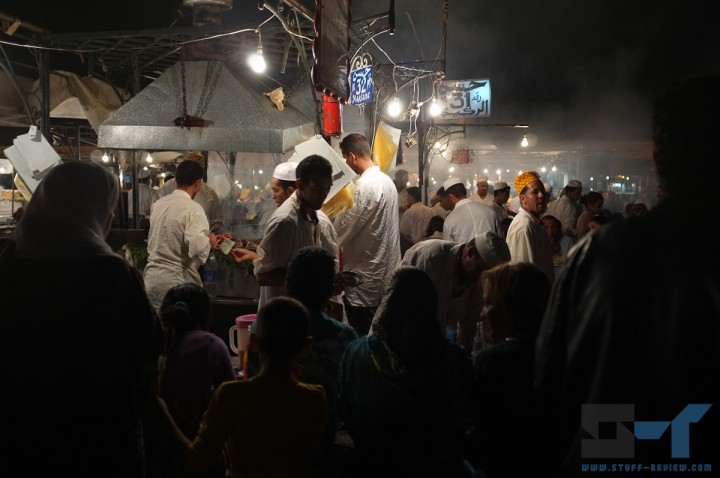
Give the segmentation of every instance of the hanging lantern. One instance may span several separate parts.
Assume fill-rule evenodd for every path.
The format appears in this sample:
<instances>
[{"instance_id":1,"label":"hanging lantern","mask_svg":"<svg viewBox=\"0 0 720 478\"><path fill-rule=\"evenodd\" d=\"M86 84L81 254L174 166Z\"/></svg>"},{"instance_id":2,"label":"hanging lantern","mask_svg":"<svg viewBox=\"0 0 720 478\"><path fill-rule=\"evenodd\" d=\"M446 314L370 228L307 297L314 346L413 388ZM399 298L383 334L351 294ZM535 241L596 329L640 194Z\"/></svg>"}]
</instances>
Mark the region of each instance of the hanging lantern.
<instances>
[{"instance_id":1,"label":"hanging lantern","mask_svg":"<svg viewBox=\"0 0 720 478\"><path fill-rule=\"evenodd\" d=\"M468 164L470 161L470 151L468 147L463 145L452 151L451 163L458 164Z\"/></svg>"},{"instance_id":2,"label":"hanging lantern","mask_svg":"<svg viewBox=\"0 0 720 478\"><path fill-rule=\"evenodd\" d=\"M341 107L339 99L323 93L323 136L327 137L334 136L340 136L342 131L341 118Z\"/></svg>"}]
</instances>

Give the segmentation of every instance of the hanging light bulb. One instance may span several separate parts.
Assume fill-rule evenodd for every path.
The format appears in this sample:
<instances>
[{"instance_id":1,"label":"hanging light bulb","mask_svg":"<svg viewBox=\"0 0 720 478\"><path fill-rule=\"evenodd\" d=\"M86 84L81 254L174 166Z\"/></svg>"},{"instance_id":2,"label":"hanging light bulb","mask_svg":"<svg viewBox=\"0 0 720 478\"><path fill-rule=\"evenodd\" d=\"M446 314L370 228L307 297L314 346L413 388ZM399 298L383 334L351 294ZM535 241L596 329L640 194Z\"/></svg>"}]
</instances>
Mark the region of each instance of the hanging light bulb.
<instances>
[{"instance_id":1,"label":"hanging light bulb","mask_svg":"<svg viewBox=\"0 0 720 478\"><path fill-rule=\"evenodd\" d=\"M434 98L433 98L431 102L431 104L429 108L429 112L430 116L434 117L438 116L442 112L442 108L439 102Z\"/></svg>"},{"instance_id":2,"label":"hanging light bulb","mask_svg":"<svg viewBox=\"0 0 720 478\"><path fill-rule=\"evenodd\" d=\"M106 163L109 162L109 158L110 159L107 153L108 152L104 152L104 153L101 159L102 159L102 161Z\"/></svg>"},{"instance_id":3,"label":"hanging light bulb","mask_svg":"<svg viewBox=\"0 0 720 478\"><path fill-rule=\"evenodd\" d=\"M387 111L388 115L392 117L396 117L400 115L402 109L401 104L399 98L395 97L390 103L388 106Z\"/></svg>"},{"instance_id":4,"label":"hanging light bulb","mask_svg":"<svg viewBox=\"0 0 720 478\"><path fill-rule=\"evenodd\" d=\"M258 47L256 53L252 55L248 58L248 63L252 70L257 73L261 73L265 71L266 67L266 63L263 55L263 51L260 32L258 30Z\"/></svg>"},{"instance_id":5,"label":"hanging light bulb","mask_svg":"<svg viewBox=\"0 0 720 478\"><path fill-rule=\"evenodd\" d=\"M521 143L521 147L526 147L528 146L528 142L527 135L523 135L523 137Z\"/></svg>"},{"instance_id":6,"label":"hanging light bulb","mask_svg":"<svg viewBox=\"0 0 720 478\"><path fill-rule=\"evenodd\" d=\"M146 158L146 162L151 163L153 162L153 159L150 153L149 152Z\"/></svg>"}]
</instances>

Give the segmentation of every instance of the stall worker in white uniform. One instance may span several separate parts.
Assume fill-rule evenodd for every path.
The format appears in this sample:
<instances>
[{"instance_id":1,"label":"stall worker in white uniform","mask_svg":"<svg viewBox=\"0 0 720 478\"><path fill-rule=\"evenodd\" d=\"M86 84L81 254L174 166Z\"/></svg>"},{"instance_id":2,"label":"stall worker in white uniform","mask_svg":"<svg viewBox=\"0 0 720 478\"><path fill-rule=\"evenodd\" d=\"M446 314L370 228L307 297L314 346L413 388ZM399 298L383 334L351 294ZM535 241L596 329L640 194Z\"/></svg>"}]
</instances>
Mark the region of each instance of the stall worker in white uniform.
<instances>
[{"instance_id":1,"label":"stall worker in white uniform","mask_svg":"<svg viewBox=\"0 0 720 478\"><path fill-rule=\"evenodd\" d=\"M321 247L334 257L338 257L337 237L331 221L320 209L328 195L333 183L331 163L324 157L317 155L310 155L298 163L296 170L296 190L273 213L268 221L261 241L256 252L243 248L233 248L231 254L237 263L253 259L254 273L260 285L258 308L274 297L286 296L285 278L288 265L300 249L308 246Z\"/></svg>"},{"instance_id":2,"label":"stall worker in white uniform","mask_svg":"<svg viewBox=\"0 0 720 478\"><path fill-rule=\"evenodd\" d=\"M177 187L172 193L157 200L153 205L150 218L150 227L148 237L148 261L144 271L144 284L151 303L158 312L166 292L173 286L189 282L202 286L202 282L198 268L205 263L211 252L211 246L216 243L216 236L209 231L209 225L202 207L192 200L202 187L203 170L197 162L190 160L185 160L178 165L176 172Z\"/></svg>"},{"instance_id":3,"label":"stall worker in white uniform","mask_svg":"<svg viewBox=\"0 0 720 478\"><path fill-rule=\"evenodd\" d=\"M217 231L222 227L224 219L224 213L221 201L215 190L203 181L201 188L195 196L194 201L200 205L205 213L212 230ZM160 197L170 194L176 189L176 178L172 178L164 183L158 191ZM193 151L185 154L186 159L196 161L205 172L206 160L203 154L197 151Z\"/></svg>"},{"instance_id":4,"label":"stall worker in white uniform","mask_svg":"<svg viewBox=\"0 0 720 478\"><path fill-rule=\"evenodd\" d=\"M137 193L138 197L138 210L141 223L149 218L151 206L159 197L158 192L149 186L150 178L150 171L147 169L141 169L138 175ZM128 218L134 218L134 190L130 189L128 192Z\"/></svg>"},{"instance_id":5,"label":"stall worker in white uniform","mask_svg":"<svg viewBox=\"0 0 720 478\"><path fill-rule=\"evenodd\" d=\"M275 168L272 175L271 182L272 198L279 207L297 188L296 181L296 170L298 163L293 161L289 161L278 164Z\"/></svg>"}]
</instances>

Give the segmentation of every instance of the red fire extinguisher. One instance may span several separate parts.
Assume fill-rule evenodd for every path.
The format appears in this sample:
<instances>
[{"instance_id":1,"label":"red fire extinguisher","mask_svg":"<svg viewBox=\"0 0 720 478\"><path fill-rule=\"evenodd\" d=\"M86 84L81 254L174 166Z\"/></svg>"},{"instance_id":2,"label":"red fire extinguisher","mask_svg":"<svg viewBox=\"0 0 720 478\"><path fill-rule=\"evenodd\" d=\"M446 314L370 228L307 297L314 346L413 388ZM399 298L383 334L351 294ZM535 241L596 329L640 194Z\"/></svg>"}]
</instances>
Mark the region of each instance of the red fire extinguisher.
<instances>
[{"instance_id":1,"label":"red fire extinguisher","mask_svg":"<svg viewBox=\"0 0 720 478\"><path fill-rule=\"evenodd\" d=\"M334 136L340 136L342 131L341 120L341 105L339 99L333 97L324 93L323 94L323 136L327 137Z\"/></svg>"}]
</instances>

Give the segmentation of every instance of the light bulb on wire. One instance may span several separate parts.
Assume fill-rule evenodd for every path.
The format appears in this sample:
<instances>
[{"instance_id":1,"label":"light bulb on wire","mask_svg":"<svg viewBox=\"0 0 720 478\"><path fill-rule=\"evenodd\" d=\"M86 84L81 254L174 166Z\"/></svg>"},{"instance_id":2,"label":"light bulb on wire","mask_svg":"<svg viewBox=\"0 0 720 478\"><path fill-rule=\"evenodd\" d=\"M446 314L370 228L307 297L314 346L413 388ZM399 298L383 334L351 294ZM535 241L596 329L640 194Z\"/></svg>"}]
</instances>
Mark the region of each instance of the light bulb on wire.
<instances>
[{"instance_id":1,"label":"light bulb on wire","mask_svg":"<svg viewBox=\"0 0 720 478\"><path fill-rule=\"evenodd\" d=\"M527 147L529 143L528 142L527 135L523 135L523 137L521 143L521 147Z\"/></svg>"},{"instance_id":2,"label":"light bulb on wire","mask_svg":"<svg viewBox=\"0 0 720 478\"><path fill-rule=\"evenodd\" d=\"M400 114L402 110L401 104L399 98L395 97L390 103L387 108L387 112L389 116L394 117L398 117Z\"/></svg>"},{"instance_id":3,"label":"light bulb on wire","mask_svg":"<svg viewBox=\"0 0 720 478\"><path fill-rule=\"evenodd\" d=\"M248 63L252 70L256 73L263 73L266 68L266 63L263 54L263 49L261 39L261 35L258 30L258 47L256 53L252 55L248 58Z\"/></svg>"},{"instance_id":4,"label":"light bulb on wire","mask_svg":"<svg viewBox=\"0 0 720 478\"><path fill-rule=\"evenodd\" d=\"M250 56L248 63L253 71L257 73L261 73L265 71L266 67L266 64L261 47L259 47L256 53Z\"/></svg>"},{"instance_id":5,"label":"light bulb on wire","mask_svg":"<svg viewBox=\"0 0 720 478\"><path fill-rule=\"evenodd\" d=\"M146 162L148 163L152 163L153 161L153 159L150 153L149 152L146 158Z\"/></svg>"},{"instance_id":6,"label":"light bulb on wire","mask_svg":"<svg viewBox=\"0 0 720 478\"><path fill-rule=\"evenodd\" d=\"M438 116L442 112L442 108L440 104L437 100L433 98L431 102L431 104L429 108L429 112L430 116L434 117Z\"/></svg>"},{"instance_id":7,"label":"light bulb on wire","mask_svg":"<svg viewBox=\"0 0 720 478\"><path fill-rule=\"evenodd\" d=\"M108 152L104 152L104 153L101 159L102 159L102 161L106 163L109 162L109 158L110 159L107 153Z\"/></svg>"}]
</instances>

